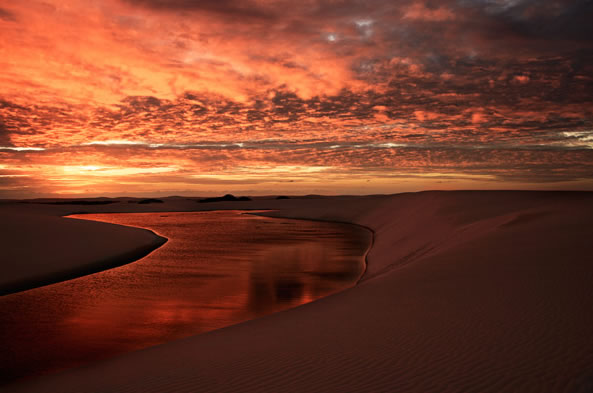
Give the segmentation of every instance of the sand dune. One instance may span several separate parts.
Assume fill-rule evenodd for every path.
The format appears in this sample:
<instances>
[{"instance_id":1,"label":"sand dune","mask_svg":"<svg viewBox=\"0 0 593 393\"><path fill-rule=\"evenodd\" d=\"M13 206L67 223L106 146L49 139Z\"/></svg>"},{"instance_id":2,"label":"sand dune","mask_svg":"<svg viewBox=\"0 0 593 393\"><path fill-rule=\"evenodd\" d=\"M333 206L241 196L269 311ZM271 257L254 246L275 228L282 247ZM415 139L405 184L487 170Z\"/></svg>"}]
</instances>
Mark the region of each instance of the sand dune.
<instances>
[{"instance_id":1,"label":"sand dune","mask_svg":"<svg viewBox=\"0 0 593 393\"><path fill-rule=\"evenodd\" d=\"M313 392L342 391L455 392L593 392L593 214L593 193L500 192L430 192L389 196L275 200L207 204L209 208L273 208L268 215L351 222L369 227L376 234L364 278L356 287L298 308L224 329L132 353L102 363L5 387L6 391L115 392L278 391ZM48 219L45 225L62 225L60 219L43 216L67 213L67 206L46 206L22 224ZM89 211L115 211L129 207L112 205L83 207ZM138 244L138 231L121 233L131 248ZM184 209L179 201L168 201L155 207L164 210ZM88 233L98 233L101 224L88 223ZM80 255L105 257L104 253L86 255L86 250L76 250ZM105 232L101 238L109 243L115 237ZM193 211L205 207L195 204Z\"/></svg>"},{"instance_id":2,"label":"sand dune","mask_svg":"<svg viewBox=\"0 0 593 393\"><path fill-rule=\"evenodd\" d=\"M0 231L3 245L0 281L0 295L14 292L67 279L121 265L144 256L167 241L150 231L116 225L61 218L37 214L4 213L0 215Z\"/></svg>"}]
</instances>

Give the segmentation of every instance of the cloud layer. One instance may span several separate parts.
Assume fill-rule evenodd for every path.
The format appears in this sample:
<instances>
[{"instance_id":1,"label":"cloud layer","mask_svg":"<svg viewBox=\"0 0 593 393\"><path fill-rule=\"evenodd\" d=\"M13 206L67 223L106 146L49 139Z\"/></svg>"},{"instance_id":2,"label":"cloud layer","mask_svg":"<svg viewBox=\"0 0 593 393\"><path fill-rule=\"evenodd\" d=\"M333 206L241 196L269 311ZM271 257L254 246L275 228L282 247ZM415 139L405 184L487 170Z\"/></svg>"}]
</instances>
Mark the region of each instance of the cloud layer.
<instances>
[{"instance_id":1,"label":"cloud layer","mask_svg":"<svg viewBox=\"0 0 593 393\"><path fill-rule=\"evenodd\" d=\"M587 0L537 1L530 0L358 1L352 0L291 2L287 1L103 0L33 1L0 7L0 105L0 197L58 194L213 192L233 190L255 193L356 193L391 192L429 188L593 188L593 27L588 18L593 12L593 2Z\"/></svg>"}]
</instances>

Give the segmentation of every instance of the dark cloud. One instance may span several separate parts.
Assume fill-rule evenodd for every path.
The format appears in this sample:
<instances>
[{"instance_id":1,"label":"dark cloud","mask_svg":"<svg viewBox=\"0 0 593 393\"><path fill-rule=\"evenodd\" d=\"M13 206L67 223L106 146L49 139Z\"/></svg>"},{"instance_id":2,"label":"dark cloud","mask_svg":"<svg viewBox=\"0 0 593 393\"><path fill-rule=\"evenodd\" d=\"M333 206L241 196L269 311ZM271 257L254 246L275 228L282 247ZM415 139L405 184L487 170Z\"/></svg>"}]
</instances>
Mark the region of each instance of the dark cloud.
<instances>
[{"instance_id":1,"label":"dark cloud","mask_svg":"<svg viewBox=\"0 0 593 393\"><path fill-rule=\"evenodd\" d=\"M0 146L12 146L11 142L10 141L10 136L8 130L2 121L0 119Z\"/></svg>"},{"instance_id":2,"label":"dark cloud","mask_svg":"<svg viewBox=\"0 0 593 393\"><path fill-rule=\"evenodd\" d=\"M593 2L589 0L568 0L551 2L531 0L513 1L501 1L460 1L462 6L479 10L482 20L490 20L489 27L496 33L534 39L540 39L556 41L564 41L568 40L587 41L590 45L590 38L593 34L593 25L589 22L593 11Z\"/></svg>"},{"instance_id":3,"label":"dark cloud","mask_svg":"<svg viewBox=\"0 0 593 393\"><path fill-rule=\"evenodd\" d=\"M0 97L0 109L5 108L11 108L23 110L26 108L22 106L11 102L7 100L5 100Z\"/></svg>"},{"instance_id":4,"label":"dark cloud","mask_svg":"<svg viewBox=\"0 0 593 393\"><path fill-rule=\"evenodd\" d=\"M194 12L210 13L225 17L241 19L272 19L278 17L273 10L254 1L234 0L124 0L129 3L158 10L171 11Z\"/></svg>"},{"instance_id":5,"label":"dark cloud","mask_svg":"<svg viewBox=\"0 0 593 393\"><path fill-rule=\"evenodd\" d=\"M529 58L559 55L572 56L581 50L590 53L593 49L593 25L590 21L593 10L593 0L571 0L551 2L524 0L447 0L437 2L421 1L398 3L393 12L385 12L374 20L373 29L377 42L390 53L397 53L401 56L409 57L420 63L431 72L437 72L444 68L454 67L456 62L467 60L478 62L506 59ZM406 10L411 4L423 7L414 18L405 18ZM450 18L429 17L432 8L447 14ZM391 2L378 2L377 8L386 9Z\"/></svg>"},{"instance_id":6,"label":"dark cloud","mask_svg":"<svg viewBox=\"0 0 593 393\"><path fill-rule=\"evenodd\" d=\"M366 1L354 0L313 1L297 2L290 0L262 1L252 0L123 0L128 3L139 6L165 11L180 11L196 13L202 12L216 14L223 17L227 16L245 20L252 18L269 20L276 19L283 22L300 20L304 18L335 19L341 19L354 17L363 18L375 15L380 15L388 11L393 11L393 2L382 0L370 2ZM301 23L290 26L298 29L306 27ZM410 1L400 1L399 5L408 3Z\"/></svg>"},{"instance_id":7,"label":"dark cloud","mask_svg":"<svg viewBox=\"0 0 593 393\"><path fill-rule=\"evenodd\" d=\"M0 8L0 20L8 21L9 22L13 22L17 20L15 14L3 8Z\"/></svg>"},{"instance_id":8,"label":"dark cloud","mask_svg":"<svg viewBox=\"0 0 593 393\"><path fill-rule=\"evenodd\" d=\"M134 112L141 111L146 112L161 107L161 100L155 97L151 96L131 96L122 100L122 104L120 106L124 111L129 112Z\"/></svg>"}]
</instances>

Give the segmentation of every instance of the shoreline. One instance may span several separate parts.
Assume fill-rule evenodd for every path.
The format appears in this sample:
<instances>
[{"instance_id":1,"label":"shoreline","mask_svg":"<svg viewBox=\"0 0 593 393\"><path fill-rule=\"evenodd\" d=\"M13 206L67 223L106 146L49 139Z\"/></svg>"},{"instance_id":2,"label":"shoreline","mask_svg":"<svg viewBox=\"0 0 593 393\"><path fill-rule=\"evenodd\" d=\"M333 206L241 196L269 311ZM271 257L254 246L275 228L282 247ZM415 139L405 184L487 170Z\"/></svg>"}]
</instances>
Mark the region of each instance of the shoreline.
<instances>
[{"instance_id":1,"label":"shoreline","mask_svg":"<svg viewBox=\"0 0 593 393\"><path fill-rule=\"evenodd\" d=\"M354 285L355 286L359 285L360 282L364 280L367 271L368 265L368 255L373 247L375 238L375 231L371 228L364 225L351 222L343 221L331 220L315 219L303 218L287 216L275 216L269 215L265 213L244 213L247 214L260 215L265 217L286 219L303 220L308 221L330 223L337 224L350 225L358 227L370 233L370 239L368 247L367 247L363 256L363 270L361 274Z\"/></svg>"},{"instance_id":2,"label":"shoreline","mask_svg":"<svg viewBox=\"0 0 593 393\"><path fill-rule=\"evenodd\" d=\"M100 260L90 264L49 274L38 278L32 278L22 281L18 281L3 285L0 289L0 296L5 296L25 291L50 285L82 277L92 274L111 269L139 261L159 248L169 240L160 236L161 241L155 241L154 245L148 245L133 249L116 257L110 258L106 260Z\"/></svg>"},{"instance_id":3,"label":"shoreline","mask_svg":"<svg viewBox=\"0 0 593 393\"><path fill-rule=\"evenodd\" d=\"M88 222L101 225L106 232L106 225L123 228L127 231L135 231L136 240L132 247L119 247L117 251L108 253L109 255L99 258L84 258L80 261L74 260L58 269L50 270L40 273L30 272L24 277L6 280L0 284L0 296L4 296L65 281L136 262L148 255L166 243L168 239L148 229L118 225L89 220L69 218L70 220ZM62 225L67 226L65 219L74 214L67 214L56 219L65 221L57 222L58 226ZM122 229L113 231L118 235L122 234ZM70 231L69 236L79 236L74 232Z\"/></svg>"},{"instance_id":4,"label":"shoreline","mask_svg":"<svg viewBox=\"0 0 593 393\"><path fill-rule=\"evenodd\" d=\"M146 228L118 224L106 223L112 225L150 232L156 238L152 245L140 246L108 259L98 260L82 266L77 266L48 274L43 277L35 277L0 285L0 296L4 296L77 278L137 262L166 244L169 239L151 230ZM247 210L240 209L248 214L259 215L270 218L302 220L355 226L370 232L370 241L368 246L365 250L362 263L363 267L361 274L357 280L355 287L363 280L368 266L368 254L373 247L375 232L369 227L355 223L343 221L316 219L311 219L287 216L275 216L262 213L251 213ZM79 212L62 215L59 218L67 218L105 224L106 222L81 218L70 217L76 215L95 214L97 212ZM228 211L228 209L200 210L176 211L182 213L221 211ZM103 214L130 214L134 212L107 212ZM171 210L162 210L160 211L151 211L146 213L167 213ZM262 209L250 209L256 211Z\"/></svg>"}]
</instances>

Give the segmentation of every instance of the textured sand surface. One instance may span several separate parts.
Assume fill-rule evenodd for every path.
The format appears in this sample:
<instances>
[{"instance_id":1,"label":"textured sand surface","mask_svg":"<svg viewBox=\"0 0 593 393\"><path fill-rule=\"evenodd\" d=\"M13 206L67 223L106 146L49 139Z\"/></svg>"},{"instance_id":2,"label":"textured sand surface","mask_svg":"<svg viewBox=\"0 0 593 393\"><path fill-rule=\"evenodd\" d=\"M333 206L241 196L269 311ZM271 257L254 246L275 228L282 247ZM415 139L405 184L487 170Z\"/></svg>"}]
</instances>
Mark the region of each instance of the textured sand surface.
<instances>
[{"instance_id":1,"label":"textured sand surface","mask_svg":"<svg viewBox=\"0 0 593 393\"><path fill-rule=\"evenodd\" d=\"M277 391L313 392L341 391L456 392L593 392L593 221L593 193L483 192L427 192L389 196L304 199L232 203L230 208L277 208L271 215L351 222L371 228L375 234L374 245L368 255L368 269L359 286L295 309L220 330L128 354L106 362L6 387L7 391L114 392ZM179 208L179 201L167 201L159 210ZM114 211L118 206L89 207L88 211Z\"/></svg>"}]
</instances>

